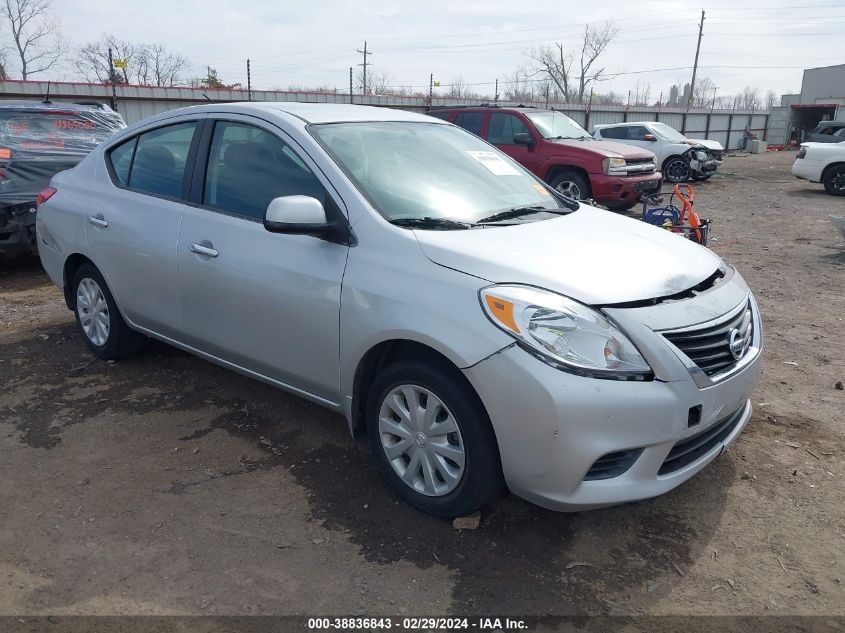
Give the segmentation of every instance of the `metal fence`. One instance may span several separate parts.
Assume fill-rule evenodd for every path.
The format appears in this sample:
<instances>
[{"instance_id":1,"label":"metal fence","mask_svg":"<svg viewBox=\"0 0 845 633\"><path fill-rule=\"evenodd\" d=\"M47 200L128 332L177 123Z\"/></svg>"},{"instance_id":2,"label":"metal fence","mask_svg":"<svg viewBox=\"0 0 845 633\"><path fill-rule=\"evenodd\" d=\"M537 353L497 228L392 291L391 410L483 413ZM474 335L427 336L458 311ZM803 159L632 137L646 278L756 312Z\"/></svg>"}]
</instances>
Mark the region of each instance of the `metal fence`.
<instances>
[{"instance_id":1,"label":"metal fence","mask_svg":"<svg viewBox=\"0 0 845 633\"><path fill-rule=\"evenodd\" d=\"M114 95L118 109L128 124L171 109L209 102L259 101L333 103L352 103L396 108L424 112L433 106L463 106L479 104L479 100L432 96L430 100L424 96L352 94L339 91L324 93L293 91L256 91L178 87L164 87L55 82L49 86L50 100L62 102L95 101L110 104ZM740 148L746 128L764 140L768 134L769 113L765 111L741 110L692 109L688 111L682 108L607 105L549 101L521 102L499 100L495 103L500 106L519 105L554 108L564 112L590 131L594 125L636 121L661 121L694 138L715 139L728 149ZM39 81L0 80L0 100L42 100L47 93L48 83Z\"/></svg>"}]
</instances>

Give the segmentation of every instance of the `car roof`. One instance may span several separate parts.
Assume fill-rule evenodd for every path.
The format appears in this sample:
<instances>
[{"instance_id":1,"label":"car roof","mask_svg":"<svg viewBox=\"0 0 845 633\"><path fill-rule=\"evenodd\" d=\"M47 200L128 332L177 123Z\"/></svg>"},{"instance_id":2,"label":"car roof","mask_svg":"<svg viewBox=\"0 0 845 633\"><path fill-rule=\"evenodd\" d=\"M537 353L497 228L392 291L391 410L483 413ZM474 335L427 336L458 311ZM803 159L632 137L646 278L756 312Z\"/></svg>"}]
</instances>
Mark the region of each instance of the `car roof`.
<instances>
[{"instance_id":1,"label":"car roof","mask_svg":"<svg viewBox=\"0 0 845 633\"><path fill-rule=\"evenodd\" d=\"M562 114L566 114L564 111L534 107L486 105L481 104L473 106L439 106L432 109L431 113L440 112L453 112L482 110L487 111L532 112L558 112Z\"/></svg>"},{"instance_id":2,"label":"car roof","mask_svg":"<svg viewBox=\"0 0 845 633\"><path fill-rule=\"evenodd\" d=\"M163 114L171 116L175 113L201 112L216 113L234 113L260 115L287 114L295 117L306 123L320 123L382 121L412 121L428 123L446 124L431 117L416 113L392 108L346 104L288 102L236 102L230 103L210 104L185 108Z\"/></svg>"},{"instance_id":3,"label":"car roof","mask_svg":"<svg viewBox=\"0 0 845 633\"><path fill-rule=\"evenodd\" d=\"M598 124L593 127L596 129L600 129L618 127L632 126L637 125L652 125L660 122L654 121L629 121L627 122L616 123L608 124Z\"/></svg>"}]
</instances>

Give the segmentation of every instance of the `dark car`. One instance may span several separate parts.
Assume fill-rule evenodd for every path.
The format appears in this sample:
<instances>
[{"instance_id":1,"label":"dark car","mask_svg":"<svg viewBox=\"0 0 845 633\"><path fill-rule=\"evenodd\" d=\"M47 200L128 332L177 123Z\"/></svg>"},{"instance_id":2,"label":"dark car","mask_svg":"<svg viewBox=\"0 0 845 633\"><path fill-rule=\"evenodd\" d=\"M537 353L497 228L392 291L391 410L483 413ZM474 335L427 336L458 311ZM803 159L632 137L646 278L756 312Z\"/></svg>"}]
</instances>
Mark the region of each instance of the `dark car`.
<instances>
[{"instance_id":1,"label":"dark car","mask_svg":"<svg viewBox=\"0 0 845 633\"><path fill-rule=\"evenodd\" d=\"M112 110L98 105L31 102L7 102L0 104L0 254L33 251L35 242L35 216L38 194L49 185L50 180L56 173L73 167L86 155L116 130L126 127L122 117Z\"/></svg>"},{"instance_id":2,"label":"dark car","mask_svg":"<svg viewBox=\"0 0 845 633\"><path fill-rule=\"evenodd\" d=\"M845 121L822 121L814 128L809 132L803 142L820 142L835 143L845 141Z\"/></svg>"},{"instance_id":3,"label":"dark car","mask_svg":"<svg viewBox=\"0 0 845 633\"><path fill-rule=\"evenodd\" d=\"M618 210L628 209L637 204L643 194L659 191L662 181L661 173L655 169L655 155L650 151L615 142L595 139L577 123L562 112L537 108L481 106L435 109L430 115L449 121L470 131L491 143L565 195L579 199L591 199L611 209Z\"/></svg>"}]
</instances>

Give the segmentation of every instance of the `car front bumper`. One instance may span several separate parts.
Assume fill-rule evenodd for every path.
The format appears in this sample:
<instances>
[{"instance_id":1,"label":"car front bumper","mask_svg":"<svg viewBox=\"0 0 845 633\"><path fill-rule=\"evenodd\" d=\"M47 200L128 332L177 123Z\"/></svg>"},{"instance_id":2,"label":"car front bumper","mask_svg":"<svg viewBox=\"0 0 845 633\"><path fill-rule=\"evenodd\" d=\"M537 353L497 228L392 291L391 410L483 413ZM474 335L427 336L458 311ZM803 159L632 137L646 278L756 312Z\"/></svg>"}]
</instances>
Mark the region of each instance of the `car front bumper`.
<instances>
[{"instance_id":1,"label":"car front bumper","mask_svg":"<svg viewBox=\"0 0 845 633\"><path fill-rule=\"evenodd\" d=\"M612 176L601 174L589 174L593 199L600 204L611 207L622 206L637 202L642 194L659 192L662 182L662 175L659 171L654 173L637 176Z\"/></svg>"},{"instance_id":2,"label":"car front bumper","mask_svg":"<svg viewBox=\"0 0 845 633\"><path fill-rule=\"evenodd\" d=\"M751 397L761 373L762 329L756 305L752 299L755 342L734 374L701 388L670 343L644 323L659 307L629 311L628 321L643 320L634 338L655 371L654 381L615 381L578 376L553 368L515 344L464 371L486 406L497 437L506 482L513 493L539 505L555 510L577 511L654 497L673 489L706 467L738 436L751 417ZM598 480L584 480L600 457L629 451L636 455L632 464L620 475ZM666 460L722 425L730 427L688 459L675 462ZM677 303L666 312L684 314L683 303L702 302L698 299ZM723 291L723 302L732 302L742 293ZM690 427L692 409L698 411L697 423Z\"/></svg>"}]
</instances>

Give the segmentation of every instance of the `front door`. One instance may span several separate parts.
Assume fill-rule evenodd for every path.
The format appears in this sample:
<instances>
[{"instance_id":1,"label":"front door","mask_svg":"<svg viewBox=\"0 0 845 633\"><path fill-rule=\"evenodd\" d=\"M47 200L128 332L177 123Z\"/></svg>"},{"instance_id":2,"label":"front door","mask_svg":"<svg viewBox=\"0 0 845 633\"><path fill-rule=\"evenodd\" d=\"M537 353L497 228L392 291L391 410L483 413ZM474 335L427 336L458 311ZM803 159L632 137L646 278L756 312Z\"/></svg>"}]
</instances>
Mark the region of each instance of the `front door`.
<instances>
[{"instance_id":1,"label":"front door","mask_svg":"<svg viewBox=\"0 0 845 633\"><path fill-rule=\"evenodd\" d=\"M178 268L185 341L203 351L317 397L335 403L339 401L339 319L341 283L349 248L306 235L290 235L267 232L261 222L271 199L289 195L305 195L317 198L328 208L338 201L327 193L326 183L315 175L314 164L273 126L246 116L214 121L207 152L201 149L197 169L204 169L204 180L191 195L194 202L184 211L178 249Z\"/></svg>"}]
</instances>

